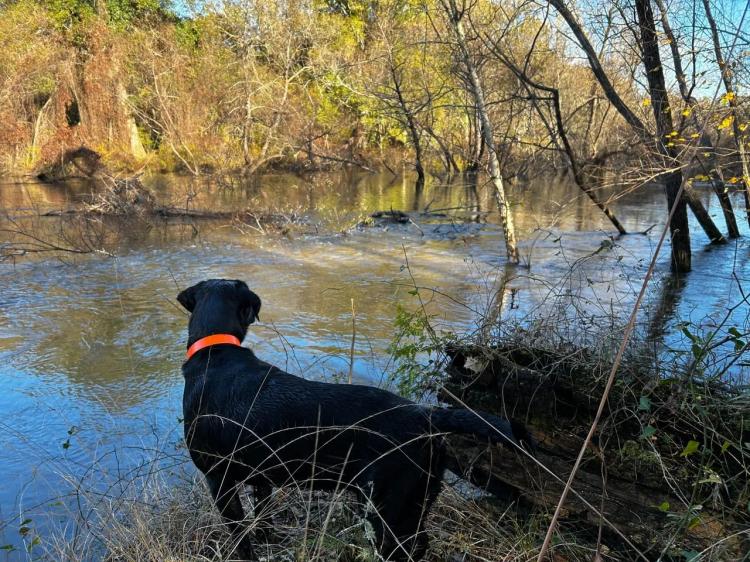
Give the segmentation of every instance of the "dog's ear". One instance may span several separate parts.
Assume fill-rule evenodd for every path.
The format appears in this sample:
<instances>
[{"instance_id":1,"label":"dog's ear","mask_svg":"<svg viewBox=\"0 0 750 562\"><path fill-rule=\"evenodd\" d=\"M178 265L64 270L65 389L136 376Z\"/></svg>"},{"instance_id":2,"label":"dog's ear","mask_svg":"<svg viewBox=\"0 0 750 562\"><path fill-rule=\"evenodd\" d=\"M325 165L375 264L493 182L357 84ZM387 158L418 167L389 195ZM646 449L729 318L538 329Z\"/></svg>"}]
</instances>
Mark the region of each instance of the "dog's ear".
<instances>
[{"instance_id":1,"label":"dog's ear","mask_svg":"<svg viewBox=\"0 0 750 562\"><path fill-rule=\"evenodd\" d=\"M180 304L187 310L192 313L195 307L196 303L197 293L203 282L201 282L184 290L177 295L177 299Z\"/></svg>"},{"instance_id":2,"label":"dog's ear","mask_svg":"<svg viewBox=\"0 0 750 562\"><path fill-rule=\"evenodd\" d=\"M240 295L240 314L244 323L248 325L253 323L259 319L259 314L261 307L261 300L259 296L251 290L249 288L245 282L238 280L234 281Z\"/></svg>"}]
</instances>

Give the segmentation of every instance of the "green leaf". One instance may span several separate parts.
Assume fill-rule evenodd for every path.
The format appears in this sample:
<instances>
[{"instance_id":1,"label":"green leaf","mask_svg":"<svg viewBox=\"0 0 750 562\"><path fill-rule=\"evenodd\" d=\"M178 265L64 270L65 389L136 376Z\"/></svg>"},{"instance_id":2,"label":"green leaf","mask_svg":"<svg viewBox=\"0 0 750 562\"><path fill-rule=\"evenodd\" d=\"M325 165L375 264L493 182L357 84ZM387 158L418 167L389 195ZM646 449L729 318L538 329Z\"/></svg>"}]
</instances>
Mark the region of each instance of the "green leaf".
<instances>
[{"instance_id":1,"label":"green leaf","mask_svg":"<svg viewBox=\"0 0 750 562\"><path fill-rule=\"evenodd\" d=\"M652 403L649 397L645 396L641 396L639 402L638 410L641 411L645 411L647 412L651 410Z\"/></svg>"},{"instance_id":2,"label":"green leaf","mask_svg":"<svg viewBox=\"0 0 750 562\"><path fill-rule=\"evenodd\" d=\"M714 471L710 469L706 468L706 477L698 481L701 484L722 484L722 480L720 476Z\"/></svg>"},{"instance_id":3,"label":"green leaf","mask_svg":"<svg viewBox=\"0 0 750 562\"><path fill-rule=\"evenodd\" d=\"M0 546L0 550L11 552L16 550L14 546L11 544L8 544Z\"/></svg>"},{"instance_id":4,"label":"green leaf","mask_svg":"<svg viewBox=\"0 0 750 562\"><path fill-rule=\"evenodd\" d=\"M21 526L18 531L21 536L26 536L30 531L31 530L30 527L25 526Z\"/></svg>"},{"instance_id":5,"label":"green leaf","mask_svg":"<svg viewBox=\"0 0 750 562\"><path fill-rule=\"evenodd\" d=\"M663 501L662 503L657 506L657 507L660 511L665 513L669 511L670 505L671 504L667 501Z\"/></svg>"},{"instance_id":6,"label":"green leaf","mask_svg":"<svg viewBox=\"0 0 750 562\"><path fill-rule=\"evenodd\" d=\"M699 562L700 558L700 552L692 550L689 551L683 551L682 550L681 555L685 558L686 562Z\"/></svg>"},{"instance_id":7,"label":"green leaf","mask_svg":"<svg viewBox=\"0 0 750 562\"><path fill-rule=\"evenodd\" d=\"M727 440L725 440L721 448L721 453L725 453L731 445L731 443Z\"/></svg>"},{"instance_id":8,"label":"green leaf","mask_svg":"<svg viewBox=\"0 0 750 562\"><path fill-rule=\"evenodd\" d=\"M643 430L641 437L645 439L649 439L654 436L656 432L656 428L650 425L647 425Z\"/></svg>"},{"instance_id":9,"label":"green leaf","mask_svg":"<svg viewBox=\"0 0 750 562\"><path fill-rule=\"evenodd\" d=\"M686 326L682 328L682 333L687 337L693 342L698 342L698 338L694 335L690 333Z\"/></svg>"},{"instance_id":10,"label":"green leaf","mask_svg":"<svg viewBox=\"0 0 750 562\"><path fill-rule=\"evenodd\" d=\"M728 333L736 338L738 338L742 337L742 335L736 327L731 327L728 329Z\"/></svg>"},{"instance_id":11,"label":"green leaf","mask_svg":"<svg viewBox=\"0 0 750 562\"><path fill-rule=\"evenodd\" d=\"M701 358L703 354L703 350L702 346L697 343L693 343L691 347L691 350L693 355L696 359L700 359Z\"/></svg>"},{"instance_id":12,"label":"green leaf","mask_svg":"<svg viewBox=\"0 0 750 562\"><path fill-rule=\"evenodd\" d=\"M26 518L19 524L22 526L27 525L33 521L31 518Z\"/></svg>"},{"instance_id":13,"label":"green leaf","mask_svg":"<svg viewBox=\"0 0 750 562\"><path fill-rule=\"evenodd\" d=\"M698 441L690 440L679 455L686 458L697 451L698 451L700 444Z\"/></svg>"}]
</instances>

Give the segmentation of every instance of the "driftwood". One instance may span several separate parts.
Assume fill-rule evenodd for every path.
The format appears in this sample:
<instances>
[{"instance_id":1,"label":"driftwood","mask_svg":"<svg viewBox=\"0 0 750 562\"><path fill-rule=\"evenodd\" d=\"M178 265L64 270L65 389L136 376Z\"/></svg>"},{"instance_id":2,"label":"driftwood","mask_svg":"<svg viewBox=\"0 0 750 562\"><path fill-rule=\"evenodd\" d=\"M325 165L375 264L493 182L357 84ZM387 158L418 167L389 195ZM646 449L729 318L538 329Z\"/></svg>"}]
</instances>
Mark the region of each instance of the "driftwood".
<instances>
[{"instance_id":1,"label":"driftwood","mask_svg":"<svg viewBox=\"0 0 750 562\"><path fill-rule=\"evenodd\" d=\"M742 466L726 465L720 473L724 486L717 486L713 502L705 502L699 507L688 505L692 493L705 492L706 480L685 473L686 458L681 458L680 449L696 435L696 428L670 410L670 401L675 402L673 385L667 385L669 397L649 380L639 380L639 369L623 372L625 390L615 393L610 401L603 428L587 453L565 507L562 528L595 541L601 532L601 540L619 560L638 560L637 550L653 561L666 553L701 551L725 537L736 535L723 541L711 551L714 560L738 560L750 550L748 506L736 504L738 496L747 503L747 476ZM457 462L451 469L481 487L517 503L521 512L550 513L554 510L598 404L600 376L588 369L596 362L582 350L571 349L552 352L532 349L450 348L449 380L439 394L443 401L526 420L536 440L535 460L518 452L488 447L468 438L449 436L449 442ZM643 437L643 425L649 424L668 434L673 453L655 454L656 438ZM639 397L649 393L660 411L638 412ZM735 480L738 489L729 493L726 483ZM726 415L737 417L737 412L726 411Z\"/></svg>"}]
</instances>

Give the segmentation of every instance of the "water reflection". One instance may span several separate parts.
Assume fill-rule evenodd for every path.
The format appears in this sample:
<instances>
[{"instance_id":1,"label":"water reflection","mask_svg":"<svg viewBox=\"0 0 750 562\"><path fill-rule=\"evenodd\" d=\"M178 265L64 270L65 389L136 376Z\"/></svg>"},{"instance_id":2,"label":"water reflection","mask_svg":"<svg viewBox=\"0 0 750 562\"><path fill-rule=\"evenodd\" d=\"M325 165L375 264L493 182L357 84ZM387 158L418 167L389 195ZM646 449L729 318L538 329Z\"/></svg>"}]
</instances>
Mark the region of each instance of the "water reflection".
<instances>
[{"instance_id":1,"label":"water reflection","mask_svg":"<svg viewBox=\"0 0 750 562\"><path fill-rule=\"evenodd\" d=\"M651 256L658 231L614 239L611 225L588 200L564 180L509 186L523 259L530 269L508 268L504 258L503 237L495 218L493 192L484 179L447 185L428 184L417 193L412 180L389 175L341 174L302 177L279 175L252 181L158 177L148 179L163 204L200 209L278 210L310 214L321 233L296 237L266 237L218 223L153 225L127 222L116 229L105 223L102 230L121 233L110 243L118 258L88 257L73 263L30 260L0 269L0 407L13 427L0 429L0 467L10 484L0 489L0 516L15 514L19 498L30 506L60 491L59 472L80 470L98 453L179 433L181 378L179 370L184 351L186 316L173 302L178 290L207 277L244 278L264 300L262 322L251 329L248 342L263 357L292 372L315 378L348 373L352 298L358 311L355 379L379 385L388 369L387 347L392 339L396 305L414 306L413 281L421 287L436 326L457 331L476 331L498 290L496 309L504 318L539 313L554 294L555 314L572 319L578 313L606 317L627 314ZM702 251L703 236L693 224L695 244L694 268L679 291L654 291L646 312L661 319L652 332L672 347L683 345L674 324L680 319L722 318L727 306L742 298L737 286L750 278L746 240ZM61 209L86 195L92 186L82 183L62 186L0 184L0 206L13 215L29 209ZM627 230L635 232L664 223L665 205L662 189L649 187L617 199L611 205ZM441 216L417 216L415 225L349 229L370 211L391 209L440 211ZM731 323L748 329L747 305L732 311ZM708 191L699 194L720 225L721 212ZM60 218L34 224L51 235L60 231ZM61 449L72 426L77 427L70 449ZM659 261L660 272L668 271L668 252Z\"/></svg>"}]
</instances>

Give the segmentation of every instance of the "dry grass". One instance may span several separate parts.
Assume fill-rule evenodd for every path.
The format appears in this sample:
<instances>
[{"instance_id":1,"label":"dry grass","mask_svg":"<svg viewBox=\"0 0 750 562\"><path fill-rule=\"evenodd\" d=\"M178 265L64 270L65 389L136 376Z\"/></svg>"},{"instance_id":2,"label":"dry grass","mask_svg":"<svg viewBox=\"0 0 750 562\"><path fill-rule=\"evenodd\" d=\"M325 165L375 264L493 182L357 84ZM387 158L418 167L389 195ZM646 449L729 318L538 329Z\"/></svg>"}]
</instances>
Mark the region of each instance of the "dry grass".
<instances>
[{"instance_id":1,"label":"dry grass","mask_svg":"<svg viewBox=\"0 0 750 562\"><path fill-rule=\"evenodd\" d=\"M232 560L232 538L220 518L202 478L197 476L174 481L154 480L125 498L104 500L97 494L83 493L84 503L91 507L74 538L62 532L46 543L47 558L67 562L102 560L109 562L223 562ZM273 515L276 536L273 544L261 544L258 550L261 559L272 561L374 561L380 559L370 541L370 531L362 516L366 506L357 505L353 497L347 494L329 494L288 487L277 490L268 509ZM515 518L512 509L504 512L475 490L462 493L448 486L425 523L433 543L426 560L475 560L494 561L529 560L533 552L534 539ZM249 532L254 531L253 517L249 515L246 521ZM247 496L243 502L249 508L252 502Z\"/></svg>"}]
</instances>

